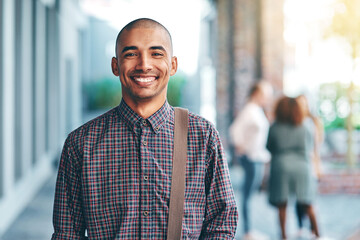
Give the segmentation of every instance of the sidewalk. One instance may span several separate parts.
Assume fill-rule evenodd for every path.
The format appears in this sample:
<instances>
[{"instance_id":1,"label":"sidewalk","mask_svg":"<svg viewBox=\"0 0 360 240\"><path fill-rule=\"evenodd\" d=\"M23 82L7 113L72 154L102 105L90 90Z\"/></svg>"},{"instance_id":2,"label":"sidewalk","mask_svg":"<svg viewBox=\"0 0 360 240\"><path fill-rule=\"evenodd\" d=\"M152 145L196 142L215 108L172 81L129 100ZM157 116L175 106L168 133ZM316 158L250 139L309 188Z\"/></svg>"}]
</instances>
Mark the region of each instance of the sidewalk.
<instances>
[{"instance_id":1,"label":"sidewalk","mask_svg":"<svg viewBox=\"0 0 360 240\"><path fill-rule=\"evenodd\" d=\"M0 238L0 240L49 240L53 231L52 226L52 212L54 197L56 177L55 171L52 176L46 183L35 197L29 204L26 208L15 221L5 234Z\"/></svg>"},{"instance_id":2,"label":"sidewalk","mask_svg":"<svg viewBox=\"0 0 360 240\"><path fill-rule=\"evenodd\" d=\"M316 201L315 207L322 236L336 240L351 240L360 239L359 231L360 227L360 195L320 195ZM56 172L52 176L42 189L9 229L0 240L47 240L51 238L52 230L52 212L55 184ZM266 193L260 192L253 197L252 203L252 227L266 236L264 239L275 240L279 239L278 223L276 210L267 203ZM242 179L242 169L238 165L230 169L231 176L238 204L242 202L239 191L241 187ZM306 238L295 238L297 231L293 205L290 203L288 209L287 226L290 238L289 240L306 240ZM242 233L242 222L240 217L239 221L237 235L236 239L240 240Z\"/></svg>"},{"instance_id":3,"label":"sidewalk","mask_svg":"<svg viewBox=\"0 0 360 240\"><path fill-rule=\"evenodd\" d=\"M360 195L329 194L327 195L318 195L315 204L314 204L320 232L321 236L329 240L360 240ZM268 204L267 197L265 192L258 192L253 198L251 204L251 213L252 227L258 232L265 236L264 240L267 239L275 240L280 239L280 230L278 224L278 216L275 208ZM287 240L306 240L311 238L296 237L298 231L294 207L294 203L290 201L288 205L287 218L287 227L289 239ZM239 207L241 202L240 188L241 190L243 170L240 166L235 166L230 169L230 172L235 193L238 204ZM238 224L238 228L236 238L240 240L242 235L242 221L240 216Z\"/></svg>"}]
</instances>

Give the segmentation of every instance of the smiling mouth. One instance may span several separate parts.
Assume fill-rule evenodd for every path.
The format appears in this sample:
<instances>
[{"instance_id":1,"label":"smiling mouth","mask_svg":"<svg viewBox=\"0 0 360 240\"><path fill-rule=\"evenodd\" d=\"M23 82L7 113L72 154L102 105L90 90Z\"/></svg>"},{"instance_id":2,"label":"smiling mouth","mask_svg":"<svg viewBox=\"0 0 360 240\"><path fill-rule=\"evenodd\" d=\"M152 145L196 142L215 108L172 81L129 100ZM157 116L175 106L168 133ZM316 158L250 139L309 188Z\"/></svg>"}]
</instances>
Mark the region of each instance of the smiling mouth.
<instances>
[{"instance_id":1,"label":"smiling mouth","mask_svg":"<svg viewBox=\"0 0 360 240\"><path fill-rule=\"evenodd\" d=\"M156 80L156 77L152 76L153 77L132 77L133 80L137 82L144 83L148 83L153 81Z\"/></svg>"}]
</instances>

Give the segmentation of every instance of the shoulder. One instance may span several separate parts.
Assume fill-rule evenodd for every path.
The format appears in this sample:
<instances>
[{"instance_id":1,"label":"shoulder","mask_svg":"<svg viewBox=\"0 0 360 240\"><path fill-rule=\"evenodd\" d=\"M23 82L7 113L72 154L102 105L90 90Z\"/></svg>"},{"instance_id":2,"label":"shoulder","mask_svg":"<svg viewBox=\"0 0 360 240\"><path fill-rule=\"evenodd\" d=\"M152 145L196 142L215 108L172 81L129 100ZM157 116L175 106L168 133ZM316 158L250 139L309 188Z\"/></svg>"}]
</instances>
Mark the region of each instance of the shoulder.
<instances>
[{"instance_id":1,"label":"shoulder","mask_svg":"<svg viewBox=\"0 0 360 240\"><path fill-rule=\"evenodd\" d=\"M119 116L118 111L116 106L115 108L114 108L99 116L89 121L72 131L68 136L66 141L72 145L74 146L79 145L83 145L84 141L86 140L87 136L91 135L97 132L100 132L108 126L111 122L116 121L116 120Z\"/></svg>"},{"instance_id":2,"label":"shoulder","mask_svg":"<svg viewBox=\"0 0 360 240\"><path fill-rule=\"evenodd\" d=\"M271 130L281 127L282 124L276 121L272 123L270 127L270 131Z\"/></svg>"},{"instance_id":3,"label":"shoulder","mask_svg":"<svg viewBox=\"0 0 360 240\"><path fill-rule=\"evenodd\" d=\"M314 119L312 119L309 117L308 117L304 119L303 124L304 127L309 129L311 130L315 128L315 124L313 120Z\"/></svg>"},{"instance_id":4,"label":"shoulder","mask_svg":"<svg viewBox=\"0 0 360 240\"><path fill-rule=\"evenodd\" d=\"M215 125L212 122L205 118L199 115L189 111L189 127L191 128L195 128L202 131L216 131Z\"/></svg>"},{"instance_id":5,"label":"shoulder","mask_svg":"<svg viewBox=\"0 0 360 240\"><path fill-rule=\"evenodd\" d=\"M205 118L199 115L189 111L189 125L192 126L203 127L201 128L210 129L215 128L214 124Z\"/></svg>"},{"instance_id":6,"label":"shoulder","mask_svg":"<svg viewBox=\"0 0 360 240\"><path fill-rule=\"evenodd\" d=\"M255 115L259 113L259 111L262 111L260 106L252 102L247 102L249 103L246 103L244 107L242 112L246 114L248 114Z\"/></svg>"},{"instance_id":7,"label":"shoulder","mask_svg":"<svg viewBox=\"0 0 360 240\"><path fill-rule=\"evenodd\" d=\"M254 120L258 120L261 112L261 108L257 105L253 103L249 102L247 103L246 103L242 110L239 113L236 120L239 123L243 123L250 124L254 122Z\"/></svg>"},{"instance_id":8,"label":"shoulder","mask_svg":"<svg viewBox=\"0 0 360 240\"><path fill-rule=\"evenodd\" d=\"M290 125L285 123L274 121L276 122L272 123L269 129L269 134L273 135L277 135L288 134L290 130L294 127L290 127Z\"/></svg>"},{"instance_id":9,"label":"shoulder","mask_svg":"<svg viewBox=\"0 0 360 240\"><path fill-rule=\"evenodd\" d=\"M205 141L208 143L206 144L214 145L218 144L220 141L219 133L215 126L212 122L197 114L190 112L189 113L189 136L190 136L194 137L200 141Z\"/></svg>"}]
</instances>

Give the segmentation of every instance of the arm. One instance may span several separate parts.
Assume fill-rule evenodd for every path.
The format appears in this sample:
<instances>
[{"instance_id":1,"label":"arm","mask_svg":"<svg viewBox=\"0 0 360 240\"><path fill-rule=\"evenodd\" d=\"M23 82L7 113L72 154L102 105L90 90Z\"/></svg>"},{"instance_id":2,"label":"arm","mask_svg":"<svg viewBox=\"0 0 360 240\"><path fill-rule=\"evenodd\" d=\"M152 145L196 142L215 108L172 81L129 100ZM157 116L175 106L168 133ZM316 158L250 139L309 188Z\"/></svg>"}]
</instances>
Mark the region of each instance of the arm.
<instances>
[{"instance_id":1,"label":"arm","mask_svg":"<svg viewBox=\"0 0 360 240\"><path fill-rule=\"evenodd\" d=\"M240 114L239 114L229 128L229 134L231 143L235 148L237 153L240 155L244 153L243 142L243 116Z\"/></svg>"},{"instance_id":2,"label":"arm","mask_svg":"<svg viewBox=\"0 0 360 240\"><path fill-rule=\"evenodd\" d=\"M315 125L314 136L314 152L313 161L315 173L317 178L320 179L322 172L321 167L321 163L320 148L323 141L324 136L324 132L323 125L320 119L315 117L313 119Z\"/></svg>"},{"instance_id":3,"label":"arm","mask_svg":"<svg viewBox=\"0 0 360 240\"><path fill-rule=\"evenodd\" d=\"M314 152L314 153L312 157L313 165L315 173L317 179L320 179L321 177L322 172L321 167L321 159L319 154L315 151Z\"/></svg>"},{"instance_id":4,"label":"arm","mask_svg":"<svg viewBox=\"0 0 360 240\"><path fill-rule=\"evenodd\" d=\"M234 194L230 180L229 172L227 163L223 149L218 136L217 131L213 137L214 140L208 151L207 158L208 168L206 174L206 206L204 221L200 239L234 239L235 235L238 218L238 214Z\"/></svg>"},{"instance_id":5,"label":"arm","mask_svg":"<svg viewBox=\"0 0 360 240\"><path fill-rule=\"evenodd\" d=\"M263 156L264 154L262 139L264 134L268 134L263 132L264 127L263 126L264 123L261 115L259 115L257 110L252 107L245 107L243 111L235 120L233 124L230 127L230 136L233 144L234 144L237 154L241 155L244 154L248 155L250 158L255 159L264 160L262 159L268 160L268 153L265 149L267 155Z\"/></svg>"},{"instance_id":6,"label":"arm","mask_svg":"<svg viewBox=\"0 0 360 240\"><path fill-rule=\"evenodd\" d=\"M78 163L79 159L78 155L74 149L70 135L65 142L60 161L56 186L53 216L53 220L54 232L52 236L52 240L60 239L63 240L67 239L71 240L78 239L85 239L85 225L82 208L81 187L80 174L81 168Z\"/></svg>"}]
</instances>

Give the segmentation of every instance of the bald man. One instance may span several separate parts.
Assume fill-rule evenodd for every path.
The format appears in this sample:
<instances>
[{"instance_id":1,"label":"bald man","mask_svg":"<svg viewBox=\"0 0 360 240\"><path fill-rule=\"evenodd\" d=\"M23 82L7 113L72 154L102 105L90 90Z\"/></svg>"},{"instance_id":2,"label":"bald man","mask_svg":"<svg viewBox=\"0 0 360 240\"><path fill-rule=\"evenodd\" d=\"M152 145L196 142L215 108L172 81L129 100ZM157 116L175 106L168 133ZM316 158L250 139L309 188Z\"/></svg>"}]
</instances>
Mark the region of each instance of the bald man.
<instances>
[{"instance_id":1,"label":"bald man","mask_svg":"<svg viewBox=\"0 0 360 240\"><path fill-rule=\"evenodd\" d=\"M172 162L174 143L174 109L167 101L166 97L169 78L176 73L178 64L177 59L173 54L170 32L161 24L151 19L142 18L132 21L123 28L118 35L116 42L115 56L111 62L113 74L118 77L121 83L122 99L119 105L108 112L87 123L70 133L65 142L59 166L53 215L54 231L52 239L137 239L167 239L167 231L172 173ZM186 171L186 182L181 239L234 239L238 215L232 187L230 182L228 168L218 132L211 123L199 116L189 112L188 145Z\"/></svg>"}]
</instances>

